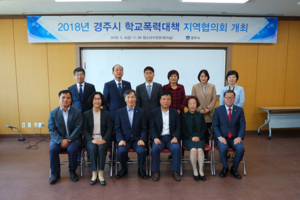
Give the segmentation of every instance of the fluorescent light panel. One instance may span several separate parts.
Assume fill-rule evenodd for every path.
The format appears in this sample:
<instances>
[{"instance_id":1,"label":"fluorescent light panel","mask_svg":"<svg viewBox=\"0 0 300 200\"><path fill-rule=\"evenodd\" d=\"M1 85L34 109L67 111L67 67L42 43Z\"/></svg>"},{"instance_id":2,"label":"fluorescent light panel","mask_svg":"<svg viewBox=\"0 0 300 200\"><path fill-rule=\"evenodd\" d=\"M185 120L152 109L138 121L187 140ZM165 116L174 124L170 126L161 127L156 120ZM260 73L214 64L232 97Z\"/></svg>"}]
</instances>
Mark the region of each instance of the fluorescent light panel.
<instances>
[{"instance_id":1,"label":"fluorescent light panel","mask_svg":"<svg viewBox=\"0 0 300 200\"><path fill-rule=\"evenodd\" d=\"M54 0L57 2L119 2L123 0L121 0Z\"/></svg>"},{"instance_id":2,"label":"fluorescent light panel","mask_svg":"<svg viewBox=\"0 0 300 200\"><path fill-rule=\"evenodd\" d=\"M182 2L195 3L245 3L250 0L181 0Z\"/></svg>"}]
</instances>

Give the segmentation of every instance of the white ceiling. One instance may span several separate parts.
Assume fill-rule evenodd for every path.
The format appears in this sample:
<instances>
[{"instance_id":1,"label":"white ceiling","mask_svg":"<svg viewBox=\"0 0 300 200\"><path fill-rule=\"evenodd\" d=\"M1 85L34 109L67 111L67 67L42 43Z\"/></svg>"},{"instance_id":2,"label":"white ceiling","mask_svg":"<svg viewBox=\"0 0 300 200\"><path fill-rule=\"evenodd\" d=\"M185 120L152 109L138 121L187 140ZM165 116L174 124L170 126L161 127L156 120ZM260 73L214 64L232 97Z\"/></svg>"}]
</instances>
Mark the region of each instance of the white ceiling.
<instances>
[{"instance_id":1,"label":"white ceiling","mask_svg":"<svg viewBox=\"0 0 300 200\"><path fill-rule=\"evenodd\" d=\"M56 14L89 14L89 11L94 11L100 14L177 14L188 14L211 15L249 15L256 16L254 15L265 16L269 15L272 16L300 16L300 5L298 5L299 0L251 0L244 4L222 4L200 3L183 3L179 0L124 0L121 2L90 2L82 3L84 2L76 3L58 3L53 0L0 0L0 15L28 15L33 14L33 15Z\"/></svg>"}]
</instances>

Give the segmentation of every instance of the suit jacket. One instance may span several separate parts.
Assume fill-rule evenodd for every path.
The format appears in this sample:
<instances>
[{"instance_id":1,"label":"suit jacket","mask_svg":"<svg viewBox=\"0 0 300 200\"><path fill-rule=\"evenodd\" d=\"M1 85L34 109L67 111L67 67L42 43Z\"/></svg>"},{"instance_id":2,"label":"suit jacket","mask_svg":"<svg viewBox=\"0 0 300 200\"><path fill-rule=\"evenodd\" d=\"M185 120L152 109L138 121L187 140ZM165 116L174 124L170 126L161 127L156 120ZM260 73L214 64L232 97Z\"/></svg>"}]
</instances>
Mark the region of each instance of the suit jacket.
<instances>
[{"instance_id":1,"label":"suit jacket","mask_svg":"<svg viewBox=\"0 0 300 200\"><path fill-rule=\"evenodd\" d=\"M181 132L184 139L192 140L193 136L194 138L195 136L193 133L193 119L190 112L188 110L183 116L181 120ZM206 126L203 113L195 112L194 115L195 120L197 129L197 133L196 137L199 137L200 140L205 139L205 134L207 130L206 131Z\"/></svg>"},{"instance_id":2,"label":"suit jacket","mask_svg":"<svg viewBox=\"0 0 300 200\"><path fill-rule=\"evenodd\" d=\"M81 113L83 113L88 110L92 108L93 106L87 103L88 98L90 97L93 92L95 92L95 88L93 84L90 84L85 82L85 84L83 94L83 99L84 100L80 101L80 98L77 87L77 84L75 84L69 87L68 89L72 94L73 106L77 108L83 112Z\"/></svg>"},{"instance_id":3,"label":"suit jacket","mask_svg":"<svg viewBox=\"0 0 300 200\"><path fill-rule=\"evenodd\" d=\"M150 119L151 110L155 108L160 107L160 95L162 91L162 85L154 82L153 81L153 85L151 93L151 99L149 99L149 98L147 90L146 85L145 83L141 84L136 87L136 96L137 100L136 102L136 106L144 109L145 113L146 121L148 123Z\"/></svg>"},{"instance_id":4,"label":"suit jacket","mask_svg":"<svg viewBox=\"0 0 300 200\"><path fill-rule=\"evenodd\" d=\"M105 83L104 88L103 94L107 103L107 105L103 106L104 109L110 111L110 114L111 120L114 124L115 121L116 113L117 110L126 106L126 103L124 99L123 94L126 90L131 89L131 85L129 82L122 80L122 96L120 96L119 90L117 87L115 80L112 80L112 81Z\"/></svg>"},{"instance_id":5,"label":"suit jacket","mask_svg":"<svg viewBox=\"0 0 300 200\"><path fill-rule=\"evenodd\" d=\"M137 141L142 140L146 143L147 137L147 126L146 126L144 110L136 106L134 108L134 112L132 124L132 128L129 120L127 109L127 105L126 107L119 109L116 114L115 124L114 128L115 130L117 143L123 140L126 142L131 138L131 136Z\"/></svg>"},{"instance_id":6,"label":"suit jacket","mask_svg":"<svg viewBox=\"0 0 300 200\"><path fill-rule=\"evenodd\" d=\"M162 112L161 107L157 107L159 108L156 108L151 111L150 122L150 130L151 140L153 140L156 138L160 138L163 129L163 125ZM172 108L169 108L169 123L170 135L177 138L179 142L181 133L180 126L180 121L178 111Z\"/></svg>"},{"instance_id":7,"label":"suit jacket","mask_svg":"<svg viewBox=\"0 0 300 200\"><path fill-rule=\"evenodd\" d=\"M80 147L81 143L81 138L82 124L83 120L81 111L78 109L72 106L70 106L67 123L68 127L69 137L67 137L66 127L61 108L59 107L56 108L49 113L48 126L49 132L51 136L50 146L54 144L54 143L59 144L60 144L63 139L67 139L73 141L71 142L76 141L79 145Z\"/></svg>"},{"instance_id":8,"label":"suit jacket","mask_svg":"<svg viewBox=\"0 0 300 200\"><path fill-rule=\"evenodd\" d=\"M204 115L205 121L207 123L211 123L212 121L213 113L216 102L216 92L215 85L213 84L207 83L205 93L203 91L202 87L200 83L193 85L192 91L192 95L195 96L199 99L200 105L197 109L198 113L201 109L205 108L209 109L210 112Z\"/></svg>"},{"instance_id":9,"label":"suit jacket","mask_svg":"<svg viewBox=\"0 0 300 200\"><path fill-rule=\"evenodd\" d=\"M105 110L101 109L100 114L100 127L102 138L109 144L111 143L112 139L112 133L113 129L110 118L109 112ZM95 138L91 137L93 136L94 124L94 120L93 109L90 109L83 114L83 128L84 140L84 144L89 143Z\"/></svg>"},{"instance_id":10,"label":"suit jacket","mask_svg":"<svg viewBox=\"0 0 300 200\"><path fill-rule=\"evenodd\" d=\"M227 112L225 105L223 105L216 108L213 117L213 122L212 120L213 125L213 129L215 136L216 141L219 137L223 137L225 138L229 132L230 130L234 138L239 137L242 139L244 139L246 125L243 108L233 105L232 110L231 122L229 123Z\"/></svg>"}]
</instances>

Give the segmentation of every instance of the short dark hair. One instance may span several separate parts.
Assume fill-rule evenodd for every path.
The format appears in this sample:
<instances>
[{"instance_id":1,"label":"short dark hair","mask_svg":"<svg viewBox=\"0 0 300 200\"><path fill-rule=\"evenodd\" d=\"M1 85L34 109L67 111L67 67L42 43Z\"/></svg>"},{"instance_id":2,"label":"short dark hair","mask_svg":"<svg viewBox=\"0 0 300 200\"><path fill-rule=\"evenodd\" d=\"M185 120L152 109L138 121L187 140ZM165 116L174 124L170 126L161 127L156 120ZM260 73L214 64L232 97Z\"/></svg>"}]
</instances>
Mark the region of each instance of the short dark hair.
<instances>
[{"instance_id":1,"label":"short dark hair","mask_svg":"<svg viewBox=\"0 0 300 200\"><path fill-rule=\"evenodd\" d=\"M169 95L171 96L171 101L173 98L173 96L172 92L168 91L164 91L160 93L160 98L159 98L160 100L162 96Z\"/></svg>"},{"instance_id":2,"label":"short dark hair","mask_svg":"<svg viewBox=\"0 0 300 200\"><path fill-rule=\"evenodd\" d=\"M207 83L210 78L208 71L205 69L204 69L200 71L198 75L198 79L200 83L201 82L200 77L202 73L204 73L206 77L207 75L207 78L208 76Z\"/></svg>"},{"instance_id":3,"label":"short dark hair","mask_svg":"<svg viewBox=\"0 0 300 200\"><path fill-rule=\"evenodd\" d=\"M230 70L230 72L229 70L226 76L226 80L228 80L228 77L232 75L235 75L236 77L236 81L238 81L239 77L238 72L234 70Z\"/></svg>"},{"instance_id":4,"label":"short dark hair","mask_svg":"<svg viewBox=\"0 0 300 200\"><path fill-rule=\"evenodd\" d=\"M123 69L123 67L119 64L117 64L112 67L112 71L114 71L114 67L119 66Z\"/></svg>"},{"instance_id":5,"label":"short dark hair","mask_svg":"<svg viewBox=\"0 0 300 200\"><path fill-rule=\"evenodd\" d=\"M88 104L93 105L93 102L95 95L100 95L101 101L102 101L101 106L102 106L106 105L106 101L105 98L101 92L93 92L90 96L87 101Z\"/></svg>"},{"instance_id":6,"label":"short dark hair","mask_svg":"<svg viewBox=\"0 0 300 200\"><path fill-rule=\"evenodd\" d=\"M179 79L179 75L178 71L174 70L172 70L168 72L168 78L169 80L170 76L174 75L174 74L178 76L178 81Z\"/></svg>"},{"instance_id":7,"label":"short dark hair","mask_svg":"<svg viewBox=\"0 0 300 200\"><path fill-rule=\"evenodd\" d=\"M144 74L146 71L147 70L149 70L153 72L154 74L154 70L151 66L147 66L144 70Z\"/></svg>"},{"instance_id":8,"label":"short dark hair","mask_svg":"<svg viewBox=\"0 0 300 200\"><path fill-rule=\"evenodd\" d=\"M61 95L61 94L65 94L69 93L71 97L71 102L73 102L72 95L72 93L68 90L61 90L58 94L59 99Z\"/></svg>"},{"instance_id":9,"label":"short dark hair","mask_svg":"<svg viewBox=\"0 0 300 200\"><path fill-rule=\"evenodd\" d=\"M226 90L223 95L224 98L226 94L229 93L233 93L235 98L235 92L232 90Z\"/></svg>"},{"instance_id":10,"label":"short dark hair","mask_svg":"<svg viewBox=\"0 0 300 200\"><path fill-rule=\"evenodd\" d=\"M135 90L131 89L129 89L125 91L123 95L125 100L126 96L133 92L136 97L136 93Z\"/></svg>"},{"instance_id":11,"label":"short dark hair","mask_svg":"<svg viewBox=\"0 0 300 200\"><path fill-rule=\"evenodd\" d=\"M201 105L200 104L199 99L195 96L190 96L186 98L185 103L185 107L189 108L188 107L188 104L189 100L194 99L196 100L197 108Z\"/></svg>"},{"instance_id":12,"label":"short dark hair","mask_svg":"<svg viewBox=\"0 0 300 200\"><path fill-rule=\"evenodd\" d=\"M83 72L84 76L85 74L85 70L82 68L76 68L75 70L74 68L73 75L76 75L77 72Z\"/></svg>"}]
</instances>

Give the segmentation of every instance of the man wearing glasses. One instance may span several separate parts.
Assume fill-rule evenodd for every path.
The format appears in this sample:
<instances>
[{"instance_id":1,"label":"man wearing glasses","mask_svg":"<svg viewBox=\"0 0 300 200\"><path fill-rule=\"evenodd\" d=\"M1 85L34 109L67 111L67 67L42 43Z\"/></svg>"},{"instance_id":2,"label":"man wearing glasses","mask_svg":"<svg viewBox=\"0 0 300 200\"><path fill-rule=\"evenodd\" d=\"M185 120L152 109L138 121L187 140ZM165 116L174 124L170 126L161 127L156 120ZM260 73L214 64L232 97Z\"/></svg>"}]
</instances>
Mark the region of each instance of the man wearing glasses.
<instances>
[{"instance_id":1,"label":"man wearing glasses","mask_svg":"<svg viewBox=\"0 0 300 200\"><path fill-rule=\"evenodd\" d=\"M231 90L224 91L223 101L224 99L225 104L216 108L214 113L212 122L213 126L213 130L215 135L215 142L218 147L219 151L219 155L221 160L223 164L223 168L220 174L222 178L226 177L228 171L227 158L228 147L234 148L235 154L233 164L229 172L237 179L242 179L238 171L237 171L239 164L243 157L244 153L244 147L242 141L244 139L246 122L245 121L244 113L243 108L233 105L235 98L235 92Z\"/></svg>"}]
</instances>

